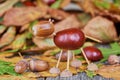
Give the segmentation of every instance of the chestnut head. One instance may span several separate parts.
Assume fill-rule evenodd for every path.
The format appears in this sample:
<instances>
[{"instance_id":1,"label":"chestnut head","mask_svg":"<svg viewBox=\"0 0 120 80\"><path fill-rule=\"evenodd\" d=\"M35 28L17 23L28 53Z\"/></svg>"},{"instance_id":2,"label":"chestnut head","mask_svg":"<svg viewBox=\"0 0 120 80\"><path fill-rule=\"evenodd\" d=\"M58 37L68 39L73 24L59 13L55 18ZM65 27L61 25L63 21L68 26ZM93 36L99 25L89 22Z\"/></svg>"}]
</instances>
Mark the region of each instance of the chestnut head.
<instances>
[{"instance_id":1,"label":"chestnut head","mask_svg":"<svg viewBox=\"0 0 120 80\"><path fill-rule=\"evenodd\" d=\"M54 26L52 22L48 21L42 21L38 23L39 24L34 25L32 29L33 29L33 35L36 36L41 37L45 37L51 35L54 31Z\"/></svg>"}]
</instances>

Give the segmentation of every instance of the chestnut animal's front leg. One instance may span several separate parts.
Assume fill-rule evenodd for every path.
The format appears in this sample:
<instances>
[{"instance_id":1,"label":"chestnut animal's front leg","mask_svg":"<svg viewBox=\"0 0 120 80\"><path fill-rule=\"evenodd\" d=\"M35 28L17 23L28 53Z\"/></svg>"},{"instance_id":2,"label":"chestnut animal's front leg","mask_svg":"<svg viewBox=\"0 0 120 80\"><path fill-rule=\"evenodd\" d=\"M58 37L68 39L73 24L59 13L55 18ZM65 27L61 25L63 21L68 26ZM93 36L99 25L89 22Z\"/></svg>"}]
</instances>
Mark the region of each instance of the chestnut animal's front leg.
<instances>
[{"instance_id":1,"label":"chestnut animal's front leg","mask_svg":"<svg viewBox=\"0 0 120 80\"><path fill-rule=\"evenodd\" d=\"M59 74L60 73L60 69L59 68L58 69L59 65L63 51L62 49L60 52L60 53L56 66L56 67L51 68L49 71L50 73L55 74Z\"/></svg>"},{"instance_id":2,"label":"chestnut animal's front leg","mask_svg":"<svg viewBox=\"0 0 120 80\"><path fill-rule=\"evenodd\" d=\"M72 73L69 69L70 64L69 66L70 62L70 53L71 53L68 49L67 55L68 53L67 58L67 68L63 71L61 72L60 77L68 77L72 76Z\"/></svg>"},{"instance_id":3,"label":"chestnut animal's front leg","mask_svg":"<svg viewBox=\"0 0 120 80\"><path fill-rule=\"evenodd\" d=\"M57 69L59 66L59 65L61 58L63 51L62 49L60 52L60 53L56 66Z\"/></svg>"}]
</instances>

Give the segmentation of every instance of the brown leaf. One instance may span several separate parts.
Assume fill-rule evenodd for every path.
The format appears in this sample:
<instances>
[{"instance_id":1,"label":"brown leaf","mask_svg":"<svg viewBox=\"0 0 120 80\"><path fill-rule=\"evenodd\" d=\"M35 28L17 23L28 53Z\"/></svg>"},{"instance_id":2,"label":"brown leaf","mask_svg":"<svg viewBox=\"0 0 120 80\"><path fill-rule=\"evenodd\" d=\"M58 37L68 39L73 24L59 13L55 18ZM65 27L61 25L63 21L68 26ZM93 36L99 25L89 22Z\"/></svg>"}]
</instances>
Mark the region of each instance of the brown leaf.
<instances>
[{"instance_id":1,"label":"brown leaf","mask_svg":"<svg viewBox=\"0 0 120 80\"><path fill-rule=\"evenodd\" d=\"M56 47L54 43L52 38L44 38L34 37L33 40L34 43L38 46L40 50L45 50L49 49L54 48Z\"/></svg>"},{"instance_id":2,"label":"brown leaf","mask_svg":"<svg viewBox=\"0 0 120 80\"><path fill-rule=\"evenodd\" d=\"M12 1L8 0L6 1L2 4L0 4L0 17L8 10L12 8L14 4L18 2L20 0L14 0Z\"/></svg>"},{"instance_id":3,"label":"brown leaf","mask_svg":"<svg viewBox=\"0 0 120 80\"><path fill-rule=\"evenodd\" d=\"M69 15L69 14L62 10L55 9L49 8L48 11L48 15L52 17L53 18L60 20L62 20L68 17Z\"/></svg>"},{"instance_id":4,"label":"brown leaf","mask_svg":"<svg viewBox=\"0 0 120 80\"><path fill-rule=\"evenodd\" d=\"M42 17L46 15L46 9L45 9L38 7L17 7L13 8L7 11L4 17L3 24L9 26L10 25L21 26L35 20Z\"/></svg>"},{"instance_id":5,"label":"brown leaf","mask_svg":"<svg viewBox=\"0 0 120 80\"><path fill-rule=\"evenodd\" d=\"M79 4L80 6L86 13L90 13L92 16L96 16L95 15L98 11L98 10L94 5L92 1L93 0L83 0L80 2L78 2L78 6Z\"/></svg>"},{"instance_id":6,"label":"brown leaf","mask_svg":"<svg viewBox=\"0 0 120 80\"><path fill-rule=\"evenodd\" d=\"M70 4L71 0L63 0L61 4L60 5L61 8L63 8L69 4Z\"/></svg>"},{"instance_id":7,"label":"brown leaf","mask_svg":"<svg viewBox=\"0 0 120 80\"><path fill-rule=\"evenodd\" d=\"M0 40L0 48L5 46L9 44L14 40L16 32L16 28L14 27L9 27L7 31L2 37Z\"/></svg>"},{"instance_id":8,"label":"brown leaf","mask_svg":"<svg viewBox=\"0 0 120 80\"><path fill-rule=\"evenodd\" d=\"M102 66L96 73L104 77L109 78L114 78L116 80L120 80L120 75L119 77L120 73L120 65L104 65L106 66Z\"/></svg>"},{"instance_id":9,"label":"brown leaf","mask_svg":"<svg viewBox=\"0 0 120 80\"><path fill-rule=\"evenodd\" d=\"M117 33L113 22L105 18L98 16L90 20L86 26L85 26L83 30L85 34L86 35L99 40L103 42L109 42L113 41L117 39Z\"/></svg>"},{"instance_id":10,"label":"brown leaf","mask_svg":"<svg viewBox=\"0 0 120 80\"><path fill-rule=\"evenodd\" d=\"M80 27L80 23L74 15L72 15L63 20L55 24L55 33L62 30L70 28L79 28Z\"/></svg>"}]
</instances>

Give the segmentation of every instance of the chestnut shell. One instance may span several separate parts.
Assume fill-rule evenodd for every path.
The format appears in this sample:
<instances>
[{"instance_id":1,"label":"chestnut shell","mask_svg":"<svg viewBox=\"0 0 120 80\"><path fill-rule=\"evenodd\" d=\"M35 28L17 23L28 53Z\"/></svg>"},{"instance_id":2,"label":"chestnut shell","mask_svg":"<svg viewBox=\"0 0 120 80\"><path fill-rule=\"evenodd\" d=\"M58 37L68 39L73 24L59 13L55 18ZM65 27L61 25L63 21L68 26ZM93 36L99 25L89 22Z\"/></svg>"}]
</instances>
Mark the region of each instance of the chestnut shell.
<instances>
[{"instance_id":1,"label":"chestnut shell","mask_svg":"<svg viewBox=\"0 0 120 80\"><path fill-rule=\"evenodd\" d=\"M84 43L85 42L85 38L84 34L80 29L74 28L69 28L71 29L67 29L57 32L55 36L54 37L54 42L56 45L58 47L62 49L73 50L80 48Z\"/></svg>"}]
</instances>

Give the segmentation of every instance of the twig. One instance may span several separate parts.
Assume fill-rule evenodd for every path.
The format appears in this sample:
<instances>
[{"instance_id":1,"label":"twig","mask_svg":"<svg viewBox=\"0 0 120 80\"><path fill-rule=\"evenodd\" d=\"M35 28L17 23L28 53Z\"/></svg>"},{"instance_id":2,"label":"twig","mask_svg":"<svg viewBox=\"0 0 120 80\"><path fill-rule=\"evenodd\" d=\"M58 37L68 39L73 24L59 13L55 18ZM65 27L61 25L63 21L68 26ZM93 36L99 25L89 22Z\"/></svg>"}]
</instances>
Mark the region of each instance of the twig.
<instances>
[{"instance_id":1,"label":"twig","mask_svg":"<svg viewBox=\"0 0 120 80\"><path fill-rule=\"evenodd\" d=\"M85 35L85 37L95 41L101 43L102 43L102 41L98 39L91 37L87 35Z\"/></svg>"},{"instance_id":2,"label":"twig","mask_svg":"<svg viewBox=\"0 0 120 80\"><path fill-rule=\"evenodd\" d=\"M58 68L61 58L63 51L62 49L60 52L60 53L56 66L56 68Z\"/></svg>"},{"instance_id":3,"label":"twig","mask_svg":"<svg viewBox=\"0 0 120 80\"><path fill-rule=\"evenodd\" d=\"M86 55L81 47L81 51L87 63L87 64L91 64L90 63L87 57L86 56Z\"/></svg>"},{"instance_id":4,"label":"twig","mask_svg":"<svg viewBox=\"0 0 120 80\"><path fill-rule=\"evenodd\" d=\"M67 55L68 53L67 58L67 70L69 70L70 58L70 52L72 51L68 50Z\"/></svg>"},{"instance_id":5,"label":"twig","mask_svg":"<svg viewBox=\"0 0 120 80\"><path fill-rule=\"evenodd\" d=\"M23 59L23 57L19 51L18 53L21 59Z\"/></svg>"}]
</instances>

